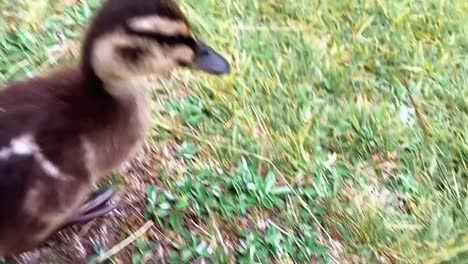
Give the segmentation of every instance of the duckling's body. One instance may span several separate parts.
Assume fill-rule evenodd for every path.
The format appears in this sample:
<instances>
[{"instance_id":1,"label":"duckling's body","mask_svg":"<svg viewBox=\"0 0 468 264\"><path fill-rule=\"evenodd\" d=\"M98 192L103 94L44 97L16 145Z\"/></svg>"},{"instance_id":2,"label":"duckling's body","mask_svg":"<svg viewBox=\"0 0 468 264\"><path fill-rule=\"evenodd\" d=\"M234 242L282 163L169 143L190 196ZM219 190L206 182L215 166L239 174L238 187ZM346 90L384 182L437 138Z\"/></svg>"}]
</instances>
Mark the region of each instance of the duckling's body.
<instances>
[{"instance_id":1,"label":"duckling's body","mask_svg":"<svg viewBox=\"0 0 468 264\"><path fill-rule=\"evenodd\" d=\"M0 93L0 188L0 254L2 250L3 240L13 241L16 237L19 241L15 248L29 247L23 242L22 235L34 234L38 238L29 240L33 244L44 239L57 228L57 224L65 222L82 204L92 185L101 177L126 160L144 139L149 124L150 104L144 89L136 89L143 94L129 94L120 98L114 97L96 83L89 83L78 70L70 70L45 78L40 78L13 84Z\"/></svg>"},{"instance_id":2,"label":"duckling's body","mask_svg":"<svg viewBox=\"0 0 468 264\"><path fill-rule=\"evenodd\" d=\"M47 76L9 84L0 91L0 257L26 251L42 243L52 234L68 223L80 220L89 220L109 211L111 207L102 207L103 200L96 199L83 206L94 184L102 177L130 158L142 143L149 128L151 107L149 94L144 77L149 74L168 72L178 66L189 66L218 74L228 72L228 64L212 50L193 36L187 21L173 1L167 0L109 0L97 15L89 31L83 47L81 67L66 70Z\"/></svg>"}]
</instances>

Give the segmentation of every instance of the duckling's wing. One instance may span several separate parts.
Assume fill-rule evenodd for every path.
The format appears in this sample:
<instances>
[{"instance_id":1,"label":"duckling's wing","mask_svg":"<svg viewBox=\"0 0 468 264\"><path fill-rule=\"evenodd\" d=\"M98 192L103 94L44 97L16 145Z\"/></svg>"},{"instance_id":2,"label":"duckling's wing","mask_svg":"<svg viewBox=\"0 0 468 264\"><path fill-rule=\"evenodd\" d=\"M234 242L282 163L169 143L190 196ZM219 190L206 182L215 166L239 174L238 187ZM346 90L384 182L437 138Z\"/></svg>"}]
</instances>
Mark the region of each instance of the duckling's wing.
<instances>
[{"instance_id":1,"label":"duckling's wing","mask_svg":"<svg viewBox=\"0 0 468 264\"><path fill-rule=\"evenodd\" d=\"M0 160L0 252L15 253L26 251L37 246L51 235L67 221L81 202L76 198L84 196L87 192L87 187L72 177L66 178L64 174L51 176L33 154L12 155L7 159Z\"/></svg>"},{"instance_id":2,"label":"duckling's wing","mask_svg":"<svg viewBox=\"0 0 468 264\"><path fill-rule=\"evenodd\" d=\"M8 252L33 246L41 240L46 238L59 227L64 224L78 207L89 190L86 168L82 168L81 158L63 154L73 149L74 145L66 143L78 140L78 136L72 137L66 141L60 142L54 136L66 131L66 123L62 122L60 114L45 111L39 112L34 108L19 104L18 108L9 106L8 110L0 113L0 252L8 247ZM67 170L73 166L79 168L74 171ZM55 158L63 156L69 157L59 159Z\"/></svg>"},{"instance_id":3,"label":"duckling's wing","mask_svg":"<svg viewBox=\"0 0 468 264\"><path fill-rule=\"evenodd\" d=\"M3 145L0 149L0 251L13 252L33 246L40 239L44 239L48 234L49 230L54 229L57 224L55 221L62 221L61 211L66 212L62 204L63 191L71 191L60 189L62 187L61 180L55 177L60 175L51 175L49 171L45 170L43 164L44 160L38 159L34 144L30 137L26 136L19 136L12 139L11 144Z\"/></svg>"},{"instance_id":4,"label":"duckling's wing","mask_svg":"<svg viewBox=\"0 0 468 264\"><path fill-rule=\"evenodd\" d=\"M32 137L37 129L41 114L42 103L41 99L45 99L45 95L42 95L33 89L26 89L22 82L10 84L7 88L0 90L0 239L3 235L2 228L7 224L16 224L10 220L16 218L20 212L27 189L35 175L35 167L37 166L33 152L34 145Z\"/></svg>"}]
</instances>

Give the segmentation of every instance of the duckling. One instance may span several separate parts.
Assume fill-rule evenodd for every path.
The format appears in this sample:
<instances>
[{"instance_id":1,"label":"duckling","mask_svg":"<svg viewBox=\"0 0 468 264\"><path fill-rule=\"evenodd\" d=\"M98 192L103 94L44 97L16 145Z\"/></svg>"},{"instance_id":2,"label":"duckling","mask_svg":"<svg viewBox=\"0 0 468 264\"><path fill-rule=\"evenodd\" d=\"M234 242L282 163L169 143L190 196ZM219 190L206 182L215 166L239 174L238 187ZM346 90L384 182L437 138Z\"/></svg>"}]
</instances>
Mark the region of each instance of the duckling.
<instances>
[{"instance_id":1,"label":"duckling","mask_svg":"<svg viewBox=\"0 0 468 264\"><path fill-rule=\"evenodd\" d=\"M196 69L215 75L227 74L231 69L227 60L201 40L195 36L188 21L174 0L107 0L96 14L85 36L79 66L46 75L8 84L0 92L0 256L9 256L30 250L45 242L54 233L70 224L86 222L103 215L114 208L107 201L114 191L105 190L88 199L93 185L110 172L129 159L142 144L149 129L151 109L146 77L155 74L165 74L179 67Z\"/></svg>"}]
</instances>

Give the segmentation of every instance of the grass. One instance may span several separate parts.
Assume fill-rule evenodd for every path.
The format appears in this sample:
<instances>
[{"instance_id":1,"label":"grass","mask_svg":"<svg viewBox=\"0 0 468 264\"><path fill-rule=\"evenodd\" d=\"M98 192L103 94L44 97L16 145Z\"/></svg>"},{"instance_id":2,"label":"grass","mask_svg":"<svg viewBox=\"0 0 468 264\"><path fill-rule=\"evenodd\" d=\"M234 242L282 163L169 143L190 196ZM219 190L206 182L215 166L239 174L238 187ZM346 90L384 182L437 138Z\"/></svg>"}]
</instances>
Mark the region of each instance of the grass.
<instances>
[{"instance_id":1,"label":"grass","mask_svg":"<svg viewBox=\"0 0 468 264\"><path fill-rule=\"evenodd\" d=\"M156 185L148 183L147 196L146 216L154 220L159 230L173 241L166 256L173 264L205 259L219 264L235 260L240 263L331 263L379 263L466 263L468 259L468 48L468 2L462 0L392 1L316 1L290 0L237 1L179 0L199 34L229 57L234 71L228 76L220 78L182 71L155 87L154 96L160 104L154 113L154 127L151 142L160 147L176 144L178 149L171 162L163 161ZM17 31L2 30L0 57L0 78L3 82L44 71L52 64L50 52L64 49L64 43L75 43L98 1L89 1L76 4L46 19L42 27L16 26ZM138 263L154 250L155 240L142 239L132 254L134 263ZM75 58L72 53L61 53L66 60Z\"/></svg>"}]
</instances>

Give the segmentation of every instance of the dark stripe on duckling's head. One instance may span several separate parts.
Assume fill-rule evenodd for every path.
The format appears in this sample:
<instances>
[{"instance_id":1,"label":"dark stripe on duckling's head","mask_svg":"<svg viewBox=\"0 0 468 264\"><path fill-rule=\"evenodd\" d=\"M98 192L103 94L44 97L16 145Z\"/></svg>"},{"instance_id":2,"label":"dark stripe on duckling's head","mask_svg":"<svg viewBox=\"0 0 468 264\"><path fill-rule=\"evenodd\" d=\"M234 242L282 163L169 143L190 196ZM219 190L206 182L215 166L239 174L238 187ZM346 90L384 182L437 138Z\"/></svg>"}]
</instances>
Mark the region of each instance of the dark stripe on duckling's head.
<instances>
[{"instance_id":1,"label":"dark stripe on duckling's head","mask_svg":"<svg viewBox=\"0 0 468 264\"><path fill-rule=\"evenodd\" d=\"M179 45L185 45L191 48L195 52L198 46L196 41L194 37L175 32L172 34L165 34L158 31L157 32L157 28L154 28L153 31L145 30L140 30L133 28L129 24L125 24L124 27L125 31L129 34L135 36L152 39L158 42L162 45L168 45L172 46ZM176 23L178 22L173 22Z\"/></svg>"}]
</instances>

